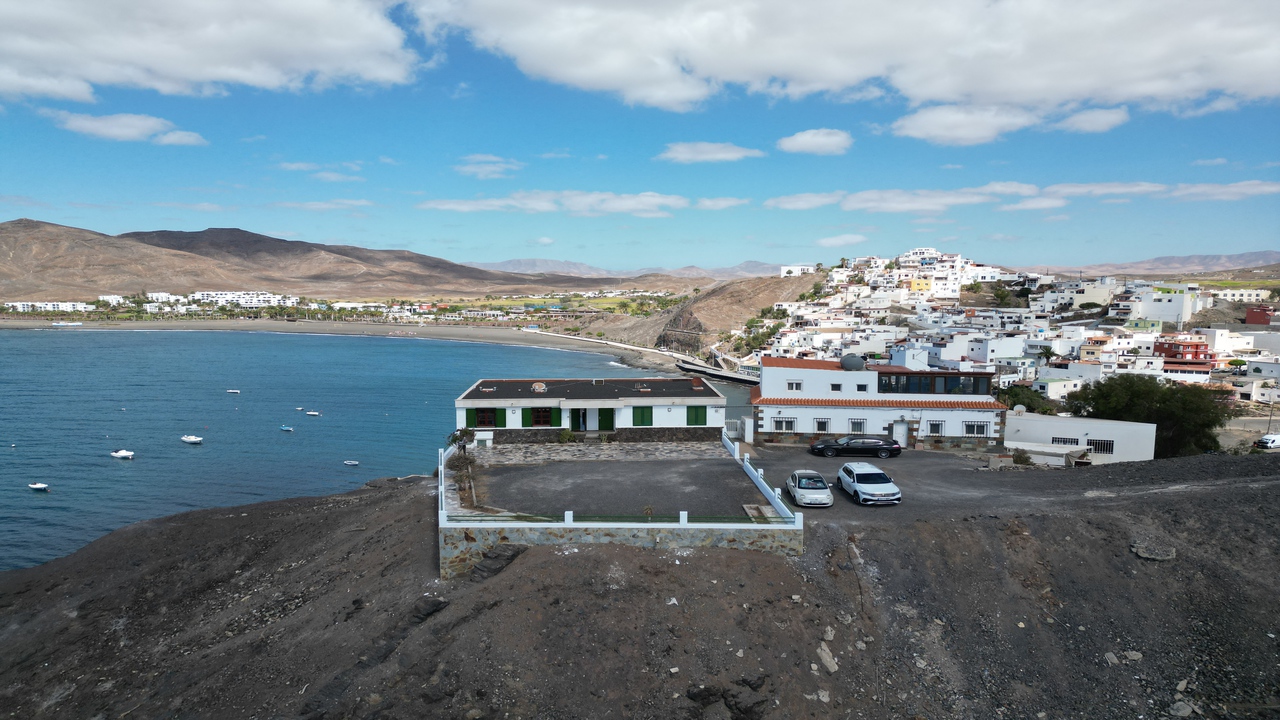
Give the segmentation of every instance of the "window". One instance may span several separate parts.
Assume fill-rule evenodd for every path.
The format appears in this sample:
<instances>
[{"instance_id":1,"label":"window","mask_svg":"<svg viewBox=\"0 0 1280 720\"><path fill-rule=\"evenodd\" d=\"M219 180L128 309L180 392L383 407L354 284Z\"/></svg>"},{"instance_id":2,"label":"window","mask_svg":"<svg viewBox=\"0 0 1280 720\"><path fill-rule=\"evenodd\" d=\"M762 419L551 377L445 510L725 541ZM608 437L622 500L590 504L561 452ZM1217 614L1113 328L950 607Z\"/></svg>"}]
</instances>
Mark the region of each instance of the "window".
<instances>
[{"instance_id":1,"label":"window","mask_svg":"<svg viewBox=\"0 0 1280 720\"><path fill-rule=\"evenodd\" d=\"M496 409L490 408L480 408L476 410L476 418L475 427L492 427L496 426L496 418L497 414Z\"/></svg>"},{"instance_id":2,"label":"window","mask_svg":"<svg viewBox=\"0 0 1280 720\"><path fill-rule=\"evenodd\" d=\"M866 432L866 419L850 419L850 433L857 434L862 434Z\"/></svg>"},{"instance_id":3,"label":"window","mask_svg":"<svg viewBox=\"0 0 1280 720\"><path fill-rule=\"evenodd\" d=\"M928 435L935 436L941 436L945 435L945 423L942 421L928 421L927 425L928 429Z\"/></svg>"},{"instance_id":4,"label":"window","mask_svg":"<svg viewBox=\"0 0 1280 720\"><path fill-rule=\"evenodd\" d=\"M1114 440L1099 440L1089 439L1087 443L1092 452L1099 454L1114 454Z\"/></svg>"},{"instance_id":5,"label":"window","mask_svg":"<svg viewBox=\"0 0 1280 720\"><path fill-rule=\"evenodd\" d=\"M1080 443L1078 438L1058 437L1051 437L1051 444L1055 445L1078 446Z\"/></svg>"},{"instance_id":6,"label":"window","mask_svg":"<svg viewBox=\"0 0 1280 720\"><path fill-rule=\"evenodd\" d=\"M647 427L653 425L653 407L632 407L632 425L636 427Z\"/></svg>"},{"instance_id":7,"label":"window","mask_svg":"<svg viewBox=\"0 0 1280 720\"><path fill-rule=\"evenodd\" d=\"M552 408L532 408L531 418L533 426L552 426Z\"/></svg>"},{"instance_id":8,"label":"window","mask_svg":"<svg viewBox=\"0 0 1280 720\"><path fill-rule=\"evenodd\" d=\"M826 418L819 418L814 420L814 431L817 433L829 433L830 419Z\"/></svg>"},{"instance_id":9,"label":"window","mask_svg":"<svg viewBox=\"0 0 1280 720\"><path fill-rule=\"evenodd\" d=\"M686 413L686 425L691 426L705 426L707 423L707 410L706 406L687 406Z\"/></svg>"},{"instance_id":10,"label":"window","mask_svg":"<svg viewBox=\"0 0 1280 720\"><path fill-rule=\"evenodd\" d=\"M868 392L868 384L856 384L856 392Z\"/></svg>"},{"instance_id":11,"label":"window","mask_svg":"<svg viewBox=\"0 0 1280 720\"><path fill-rule=\"evenodd\" d=\"M984 437L988 436L989 423L985 422L978 422L966 421L964 424L964 435L968 437Z\"/></svg>"},{"instance_id":12,"label":"window","mask_svg":"<svg viewBox=\"0 0 1280 720\"><path fill-rule=\"evenodd\" d=\"M832 392L841 392L842 388L842 384L836 383L832 383L830 387Z\"/></svg>"},{"instance_id":13,"label":"window","mask_svg":"<svg viewBox=\"0 0 1280 720\"><path fill-rule=\"evenodd\" d=\"M773 420L773 432L794 432L796 419L792 417L785 418L781 417L775 417Z\"/></svg>"},{"instance_id":14,"label":"window","mask_svg":"<svg viewBox=\"0 0 1280 720\"><path fill-rule=\"evenodd\" d=\"M787 391L802 391L802 381L796 380L787 380Z\"/></svg>"}]
</instances>

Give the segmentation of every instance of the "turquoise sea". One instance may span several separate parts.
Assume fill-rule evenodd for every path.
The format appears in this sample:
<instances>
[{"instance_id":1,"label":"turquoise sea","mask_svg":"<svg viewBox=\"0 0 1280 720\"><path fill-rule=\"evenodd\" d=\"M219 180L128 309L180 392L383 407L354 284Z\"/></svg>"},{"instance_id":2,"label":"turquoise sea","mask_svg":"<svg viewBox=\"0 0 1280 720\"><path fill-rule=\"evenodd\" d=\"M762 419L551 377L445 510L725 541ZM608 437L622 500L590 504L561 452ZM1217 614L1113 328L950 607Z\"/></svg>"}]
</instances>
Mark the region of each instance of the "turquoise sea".
<instances>
[{"instance_id":1,"label":"turquoise sea","mask_svg":"<svg viewBox=\"0 0 1280 720\"><path fill-rule=\"evenodd\" d=\"M633 377L653 374L621 365L608 355L524 347L405 338L232 332L107 331L54 329L0 331L0 570L31 566L72 552L102 535L132 522L194 509L348 491L373 478L431 473L444 438L453 428L453 400L479 377ZM123 448L137 453L132 461L112 459L108 453ZM178 439L186 433L204 437L203 445L186 445ZM35 481L50 485L50 493L36 493L26 487ZM295 408L320 411L314 418Z\"/></svg>"}]
</instances>

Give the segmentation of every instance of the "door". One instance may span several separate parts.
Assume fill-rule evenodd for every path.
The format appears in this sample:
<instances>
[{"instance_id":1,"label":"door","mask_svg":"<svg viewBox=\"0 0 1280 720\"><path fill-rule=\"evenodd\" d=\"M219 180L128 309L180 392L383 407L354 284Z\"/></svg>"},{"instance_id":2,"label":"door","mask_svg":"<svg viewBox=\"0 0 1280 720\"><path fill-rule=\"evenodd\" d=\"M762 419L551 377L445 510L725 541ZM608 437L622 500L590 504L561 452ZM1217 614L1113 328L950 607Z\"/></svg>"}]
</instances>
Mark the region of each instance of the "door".
<instances>
[{"instance_id":1,"label":"door","mask_svg":"<svg viewBox=\"0 0 1280 720\"><path fill-rule=\"evenodd\" d=\"M614 431L614 408L602 408L598 410L598 421L599 431L606 432Z\"/></svg>"},{"instance_id":2,"label":"door","mask_svg":"<svg viewBox=\"0 0 1280 720\"><path fill-rule=\"evenodd\" d=\"M571 430L574 432L583 432L586 426L585 417L586 410L582 409L571 409Z\"/></svg>"},{"instance_id":3,"label":"door","mask_svg":"<svg viewBox=\"0 0 1280 720\"><path fill-rule=\"evenodd\" d=\"M893 425L893 439L898 442L900 446L905 447L907 446L908 434L908 423L905 421L896 421Z\"/></svg>"}]
</instances>

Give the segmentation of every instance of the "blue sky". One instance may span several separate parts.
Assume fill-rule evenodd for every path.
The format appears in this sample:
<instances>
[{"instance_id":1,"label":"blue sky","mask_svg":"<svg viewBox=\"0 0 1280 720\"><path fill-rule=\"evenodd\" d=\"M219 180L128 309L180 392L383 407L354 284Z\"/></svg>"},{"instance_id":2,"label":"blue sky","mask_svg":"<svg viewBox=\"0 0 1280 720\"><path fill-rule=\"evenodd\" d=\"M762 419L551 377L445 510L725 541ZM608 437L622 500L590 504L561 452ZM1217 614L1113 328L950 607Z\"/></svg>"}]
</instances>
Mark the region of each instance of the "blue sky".
<instances>
[{"instance_id":1,"label":"blue sky","mask_svg":"<svg viewBox=\"0 0 1280 720\"><path fill-rule=\"evenodd\" d=\"M106 232L234 226L287 239L411 250L463 262L532 257L572 260L610 268L820 261L931 246L994 263L1080 265L1169 255L1231 253L1280 248L1280 5L1258 1L1086 0L1070 4L903 0L818 0L801 8L779 1L431 0L397 3L378 0L45 0L41 3L0 3L0 218L29 217Z\"/></svg>"}]
</instances>

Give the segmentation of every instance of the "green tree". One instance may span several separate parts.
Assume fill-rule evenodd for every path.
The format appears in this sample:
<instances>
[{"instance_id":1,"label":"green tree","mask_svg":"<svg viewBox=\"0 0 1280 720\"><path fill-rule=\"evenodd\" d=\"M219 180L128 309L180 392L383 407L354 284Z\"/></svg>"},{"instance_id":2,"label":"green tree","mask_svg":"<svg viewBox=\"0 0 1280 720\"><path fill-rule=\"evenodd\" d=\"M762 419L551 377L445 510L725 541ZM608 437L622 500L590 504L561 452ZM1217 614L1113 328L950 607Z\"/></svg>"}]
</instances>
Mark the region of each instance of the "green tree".
<instances>
[{"instance_id":1,"label":"green tree","mask_svg":"<svg viewBox=\"0 0 1280 720\"><path fill-rule=\"evenodd\" d=\"M1059 355L1049 346L1044 346L1037 352L1037 356L1043 360L1045 365L1047 364Z\"/></svg>"},{"instance_id":2,"label":"green tree","mask_svg":"<svg viewBox=\"0 0 1280 720\"><path fill-rule=\"evenodd\" d=\"M1009 290L1003 287L998 287L993 290L993 297L998 307L1006 307L1012 296Z\"/></svg>"},{"instance_id":3,"label":"green tree","mask_svg":"<svg viewBox=\"0 0 1280 720\"><path fill-rule=\"evenodd\" d=\"M1234 415L1231 393L1191 384L1164 384L1150 376L1122 374L1089 385L1068 395L1065 404L1067 410L1078 416L1156 424L1155 457L1161 458L1200 454L1221 449L1215 430L1223 426Z\"/></svg>"},{"instance_id":4,"label":"green tree","mask_svg":"<svg viewBox=\"0 0 1280 720\"><path fill-rule=\"evenodd\" d=\"M466 446L475 439L475 430L471 428L458 428L446 437L446 441L451 445L455 445L461 453L466 454Z\"/></svg>"},{"instance_id":5,"label":"green tree","mask_svg":"<svg viewBox=\"0 0 1280 720\"><path fill-rule=\"evenodd\" d=\"M1038 414L1054 414L1060 410L1060 405L1037 392L1029 387L1017 385L1013 385L996 393L996 399L1011 409L1018 405L1022 405L1030 412Z\"/></svg>"},{"instance_id":6,"label":"green tree","mask_svg":"<svg viewBox=\"0 0 1280 720\"><path fill-rule=\"evenodd\" d=\"M1103 306L1101 304L1094 302L1085 302L1075 307L1079 310L1093 310L1101 308Z\"/></svg>"}]
</instances>

